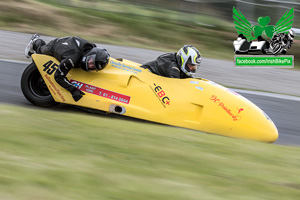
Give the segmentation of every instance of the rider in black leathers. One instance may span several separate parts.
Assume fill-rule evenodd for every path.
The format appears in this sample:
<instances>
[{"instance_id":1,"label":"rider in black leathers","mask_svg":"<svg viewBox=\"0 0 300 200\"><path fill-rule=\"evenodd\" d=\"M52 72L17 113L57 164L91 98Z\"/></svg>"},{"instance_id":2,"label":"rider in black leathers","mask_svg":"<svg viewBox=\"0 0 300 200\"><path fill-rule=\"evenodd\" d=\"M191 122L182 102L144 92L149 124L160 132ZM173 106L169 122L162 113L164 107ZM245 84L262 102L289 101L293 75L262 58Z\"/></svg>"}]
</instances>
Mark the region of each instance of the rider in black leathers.
<instances>
[{"instance_id":1,"label":"rider in black leathers","mask_svg":"<svg viewBox=\"0 0 300 200\"><path fill-rule=\"evenodd\" d=\"M69 71L73 68L80 68L86 71L101 70L105 68L109 60L109 54L106 49L96 47L95 44L83 39L79 37L69 37L57 38L53 40L46 44L40 37L39 35L35 34L31 39L25 50L25 55L30 58L33 53L44 54L54 56L57 60L61 62L59 66L54 75L56 82L71 93L74 100L77 101L82 98L83 92L78 89L72 84L69 81L66 77Z\"/></svg>"},{"instance_id":2,"label":"rider in black leathers","mask_svg":"<svg viewBox=\"0 0 300 200\"><path fill-rule=\"evenodd\" d=\"M199 51L194 47L190 45L185 45L176 53L167 53L160 56L155 60L144 64L140 67L147 69L151 72L158 75L166 77L175 78L188 78L192 77L195 73L201 62L201 55Z\"/></svg>"}]
</instances>

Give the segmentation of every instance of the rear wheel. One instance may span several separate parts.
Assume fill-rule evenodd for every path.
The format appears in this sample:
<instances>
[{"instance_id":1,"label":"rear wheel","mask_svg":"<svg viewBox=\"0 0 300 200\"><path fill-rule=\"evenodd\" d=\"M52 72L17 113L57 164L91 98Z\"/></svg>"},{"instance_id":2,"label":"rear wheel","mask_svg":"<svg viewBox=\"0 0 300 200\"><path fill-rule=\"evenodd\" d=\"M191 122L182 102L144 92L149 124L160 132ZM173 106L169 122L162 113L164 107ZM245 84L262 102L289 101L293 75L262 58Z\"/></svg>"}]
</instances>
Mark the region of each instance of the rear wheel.
<instances>
[{"instance_id":1,"label":"rear wheel","mask_svg":"<svg viewBox=\"0 0 300 200\"><path fill-rule=\"evenodd\" d=\"M29 102L30 102L35 105L45 107L49 107L55 105L56 103L53 98L45 82L41 76L35 64L36 63L31 63L24 71L21 78L21 87L23 94Z\"/></svg>"}]
</instances>

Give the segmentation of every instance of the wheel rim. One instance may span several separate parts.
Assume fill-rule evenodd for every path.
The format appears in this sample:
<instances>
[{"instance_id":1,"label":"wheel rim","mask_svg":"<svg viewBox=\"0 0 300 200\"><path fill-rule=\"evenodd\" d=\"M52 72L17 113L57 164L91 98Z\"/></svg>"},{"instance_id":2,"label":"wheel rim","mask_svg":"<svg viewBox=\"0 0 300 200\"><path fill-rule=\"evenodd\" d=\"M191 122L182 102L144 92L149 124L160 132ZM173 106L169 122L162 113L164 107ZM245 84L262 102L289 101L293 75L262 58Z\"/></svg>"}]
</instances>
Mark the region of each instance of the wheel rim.
<instances>
[{"instance_id":1,"label":"wheel rim","mask_svg":"<svg viewBox=\"0 0 300 200\"><path fill-rule=\"evenodd\" d=\"M40 97L47 97L51 95L51 94L45 82L41 76L38 70L35 70L31 75L29 79L29 87L33 95Z\"/></svg>"}]
</instances>

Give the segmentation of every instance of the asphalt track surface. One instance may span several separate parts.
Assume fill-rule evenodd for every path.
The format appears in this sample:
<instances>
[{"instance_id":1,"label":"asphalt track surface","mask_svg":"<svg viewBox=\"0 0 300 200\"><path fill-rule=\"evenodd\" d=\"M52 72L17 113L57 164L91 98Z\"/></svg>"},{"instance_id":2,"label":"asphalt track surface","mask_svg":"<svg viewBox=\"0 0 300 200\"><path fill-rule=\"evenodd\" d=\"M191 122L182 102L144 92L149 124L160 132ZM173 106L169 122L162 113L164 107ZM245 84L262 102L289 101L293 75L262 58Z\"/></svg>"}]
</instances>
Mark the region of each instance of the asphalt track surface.
<instances>
[{"instance_id":1,"label":"asphalt track surface","mask_svg":"<svg viewBox=\"0 0 300 200\"><path fill-rule=\"evenodd\" d=\"M296 146L300 146L300 125L299 121L300 111L300 98L286 95L279 95L268 93L257 92L253 92L242 90L235 90L239 93L254 103L267 113L274 122L278 129L279 133L279 138L275 144ZM21 75L27 65L25 62L11 61L0 60L0 103L5 103L28 107L32 107L36 108L27 101L21 92L20 83Z\"/></svg>"},{"instance_id":2,"label":"asphalt track surface","mask_svg":"<svg viewBox=\"0 0 300 200\"><path fill-rule=\"evenodd\" d=\"M300 92L299 88L300 82L300 71L274 68L234 68L234 54L232 54L232 61L227 61L203 57L201 64L196 76L205 78L226 86L244 88L263 91L300 96ZM8 59L13 60L28 61L24 55L24 49L32 35L33 34L28 34L8 31L0 30L0 59ZM97 46L106 48L110 53L111 57L116 58L122 58L134 61L140 63L145 63L155 59L164 52L145 49L129 47L104 44L97 44ZM55 38L52 37L41 35L41 38L48 42ZM199 49L203 56L207 54ZM211 48L217 48L216 46Z\"/></svg>"}]
</instances>

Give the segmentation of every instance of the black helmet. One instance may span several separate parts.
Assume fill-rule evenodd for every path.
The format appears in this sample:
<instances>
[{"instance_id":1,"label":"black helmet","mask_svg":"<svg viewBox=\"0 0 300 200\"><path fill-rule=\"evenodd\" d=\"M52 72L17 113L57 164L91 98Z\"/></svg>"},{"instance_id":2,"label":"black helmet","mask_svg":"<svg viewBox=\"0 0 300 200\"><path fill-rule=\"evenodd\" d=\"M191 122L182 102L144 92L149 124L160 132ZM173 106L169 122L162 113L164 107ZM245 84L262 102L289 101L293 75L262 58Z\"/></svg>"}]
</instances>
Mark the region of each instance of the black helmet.
<instances>
[{"instance_id":1,"label":"black helmet","mask_svg":"<svg viewBox=\"0 0 300 200\"><path fill-rule=\"evenodd\" d=\"M94 70L98 71L103 69L107 66L110 56L107 50L103 48L95 47L94 47L83 56L81 63L81 68L86 71L92 71Z\"/></svg>"},{"instance_id":2,"label":"black helmet","mask_svg":"<svg viewBox=\"0 0 300 200\"><path fill-rule=\"evenodd\" d=\"M191 77L191 76L195 74L197 70L200 65L201 61L202 58L200 53L196 48L191 45L184 45L178 52L176 55L177 59L177 61L181 69L186 75ZM187 65L188 64L195 65L195 69L194 71L190 71Z\"/></svg>"}]
</instances>

